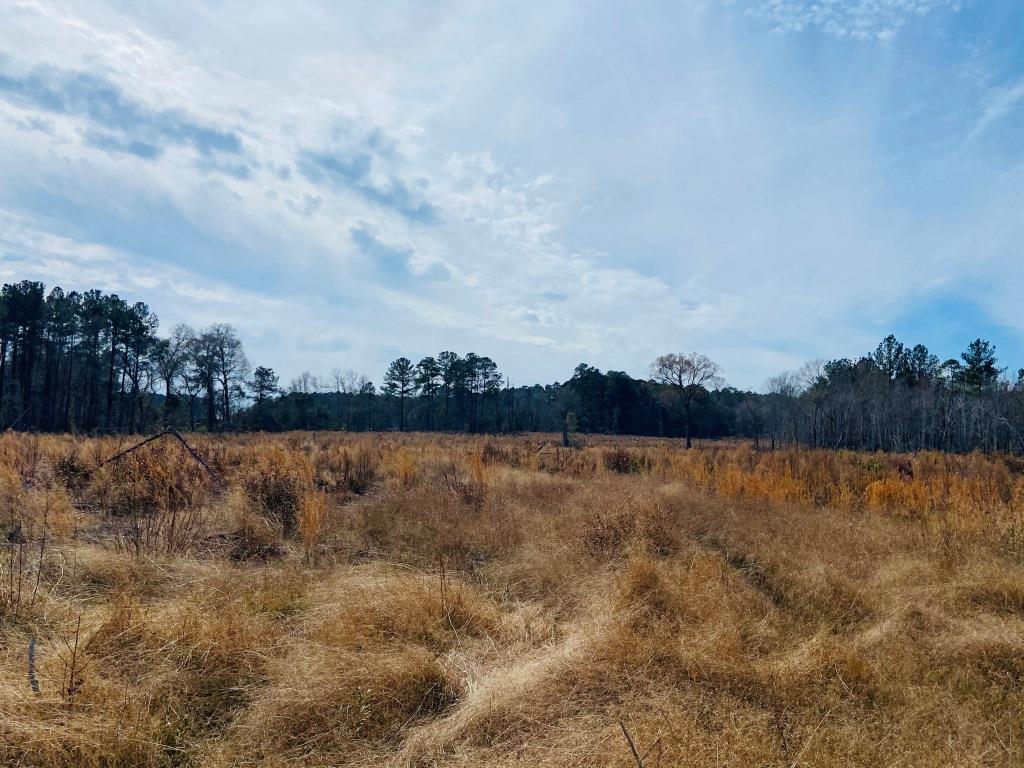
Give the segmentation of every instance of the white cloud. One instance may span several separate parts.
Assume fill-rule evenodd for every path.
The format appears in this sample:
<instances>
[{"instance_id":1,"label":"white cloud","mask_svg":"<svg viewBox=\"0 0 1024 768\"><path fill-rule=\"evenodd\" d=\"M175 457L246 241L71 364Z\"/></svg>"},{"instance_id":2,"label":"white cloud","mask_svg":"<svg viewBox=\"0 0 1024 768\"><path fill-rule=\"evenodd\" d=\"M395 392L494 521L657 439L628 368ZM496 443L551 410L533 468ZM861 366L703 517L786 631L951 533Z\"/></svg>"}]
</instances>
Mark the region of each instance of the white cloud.
<instances>
[{"instance_id":1,"label":"white cloud","mask_svg":"<svg viewBox=\"0 0 1024 768\"><path fill-rule=\"evenodd\" d=\"M985 103L982 113L967 136L966 141L970 142L978 138L993 124L1007 116L1024 101L1024 77L1010 86L993 88L986 94Z\"/></svg>"},{"instance_id":2,"label":"white cloud","mask_svg":"<svg viewBox=\"0 0 1024 768\"><path fill-rule=\"evenodd\" d=\"M836 37L848 37L860 40L891 40L900 28L917 18L941 11L959 11L966 3L961 0L726 0L727 5L738 5L748 17L768 23L777 31L794 33L817 30Z\"/></svg>"}]
</instances>

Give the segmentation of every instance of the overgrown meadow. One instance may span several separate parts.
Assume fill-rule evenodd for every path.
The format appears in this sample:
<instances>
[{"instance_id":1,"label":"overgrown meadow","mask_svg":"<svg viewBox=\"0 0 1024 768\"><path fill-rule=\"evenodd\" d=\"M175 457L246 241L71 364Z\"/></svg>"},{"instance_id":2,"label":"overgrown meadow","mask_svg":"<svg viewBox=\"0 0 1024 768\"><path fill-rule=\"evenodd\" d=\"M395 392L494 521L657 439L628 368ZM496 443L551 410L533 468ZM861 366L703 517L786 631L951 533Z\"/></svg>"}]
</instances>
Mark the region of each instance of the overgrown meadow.
<instances>
[{"instance_id":1,"label":"overgrown meadow","mask_svg":"<svg viewBox=\"0 0 1024 768\"><path fill-rule=\"evenodd\" d=\"M594 437L581 447L562 449L550 435L493 436L300 434L185 437L194 452L170 435L116 458L134 439L3 434L0 444L0 764L29 766L1000 766L1024 762L1024 461L1006 456L923 454L898 456L801 450L756 451L744 443L704 443L688 451L675 441Z\"/></svg>"}]
</instances>

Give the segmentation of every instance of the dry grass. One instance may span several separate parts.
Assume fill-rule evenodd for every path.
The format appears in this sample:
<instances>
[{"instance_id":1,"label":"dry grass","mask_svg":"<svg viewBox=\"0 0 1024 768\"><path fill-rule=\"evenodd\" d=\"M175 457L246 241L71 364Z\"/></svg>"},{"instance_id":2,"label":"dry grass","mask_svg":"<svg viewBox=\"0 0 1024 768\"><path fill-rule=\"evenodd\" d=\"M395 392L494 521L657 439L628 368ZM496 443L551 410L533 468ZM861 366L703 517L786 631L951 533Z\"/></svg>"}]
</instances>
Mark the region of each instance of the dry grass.
<instances>
[{"instance_id":1,"label":"dry grass","mask_svg":"<svg viewBox=\"0 0 1024 768\"><path fill-rule=\"evenodd\" d=\"M1 764L33 766L636 766L619 722L623 723L646 766L991 766L1024 764L1024 467L1013 458L927 454L912 459L913 478L900 469L909 457L803 451L756 452L742 443L708 443L688 452L669 441L593 438L587 447L538 456L543 437L298 434L194 438L210 474L173 441L159 442L100 467L128 441L0 435L0 756Z\"/></svg>"}]
</instances>

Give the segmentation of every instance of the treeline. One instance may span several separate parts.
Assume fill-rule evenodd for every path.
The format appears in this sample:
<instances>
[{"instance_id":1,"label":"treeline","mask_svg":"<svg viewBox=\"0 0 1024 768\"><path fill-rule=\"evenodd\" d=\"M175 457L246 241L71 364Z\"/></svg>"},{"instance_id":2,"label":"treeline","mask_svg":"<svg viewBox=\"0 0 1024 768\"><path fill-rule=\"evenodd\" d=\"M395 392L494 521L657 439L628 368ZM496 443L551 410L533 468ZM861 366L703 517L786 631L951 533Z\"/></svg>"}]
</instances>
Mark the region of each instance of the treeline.
<instances>
[{"instance_id":1,"label":"treeline","mask_svg":"<svg viewBox=\"0 0 1024 768\"><path fill-rule=\"evenodd\" d=\"M974 450L1024 452L1024 369L1018 369L1011 378L997 363L995 346L981 338L971 342L959 358L942 361L922 345L906 346L890 335L871 354L860 358L812 362L797 370L768 379L765 394L745 398L737 426L740 433L766 437L774 443L787 442L821 447L903 451L926 449L966 451Z\"/></svg>"},{"instance_id":2,"label":"treeline","mask_svg":"<svg viewBox=\"0 0 1024 768\"><path fill-rule=\"evenodd\" d=\"M175 326L167 338L157 336L158 318L144 302L129 303L117 296L96 290L66 293L57 286L47 294L42 282L26 281L4 285L0 293L0 428L58 432L146 432L161 424L176 424L193 430L200 424L209 430L233 428L238 410L249 402L245 386L249 368L240 340L230 325L217 324L199 333L184 325Z\"/></svg>"},{"instance_id":3,"label":"treeline","mask_svg":"<svg viewBox=\"0 0 1024 768\"><path fill-rule=\"evenodd\" d=\"M336 368L326 377L304 372L283 388L276 373L267 366L251 367L233 327L222 323L197 331L180 324L161 337L156 316L144 302L131 303L99 291L67 292L25 280L0 290L0 428L17 430L144 433L165 426L204 431L317 429L500 432L523 431L599 433L698 438L745 437L766 448L795 443L815 447L910 451L919 449L1024 451L1024 369L1010 376L998 364L993 344L978 338L956 359L941 360L921 345L906 346L890 335L874 351L858 359L816 361L771 378L760 393L725 386L719 367L703 354L666 354L652 364L649 378L638 379L619 371L601 371L582 362L565 383L513 387L490 357L444 351L417 361L399 357L386 369L379 389L367 376Z\"/></svg>"}]
</instances>

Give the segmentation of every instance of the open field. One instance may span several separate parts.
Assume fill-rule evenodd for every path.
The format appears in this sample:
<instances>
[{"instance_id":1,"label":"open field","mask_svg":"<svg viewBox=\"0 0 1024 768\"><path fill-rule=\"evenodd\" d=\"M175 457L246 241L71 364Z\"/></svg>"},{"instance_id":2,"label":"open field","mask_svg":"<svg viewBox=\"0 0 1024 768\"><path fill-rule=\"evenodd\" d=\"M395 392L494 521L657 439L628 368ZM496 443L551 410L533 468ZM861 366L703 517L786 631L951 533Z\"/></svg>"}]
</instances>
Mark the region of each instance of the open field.
<instances>
[{"instance_id":1,"label":"open field","mask_svg":"<svg viewBox=\"0 0 1024 768\"><path fill-rule=\"evenodd\" d=\"M277 436L187 437L210 472L170 436L100 467L132 440L0 435L0 643L0 764L35 766L637 766L998 766L1024 763L1024 463L1013 458L924 454L914 457L785 450L758 453L746 444L702 444L690 452L669 441L591 438L583 449L538 454L544 436L484 437L291 433Z\"/></svg>"}]
</instances>

